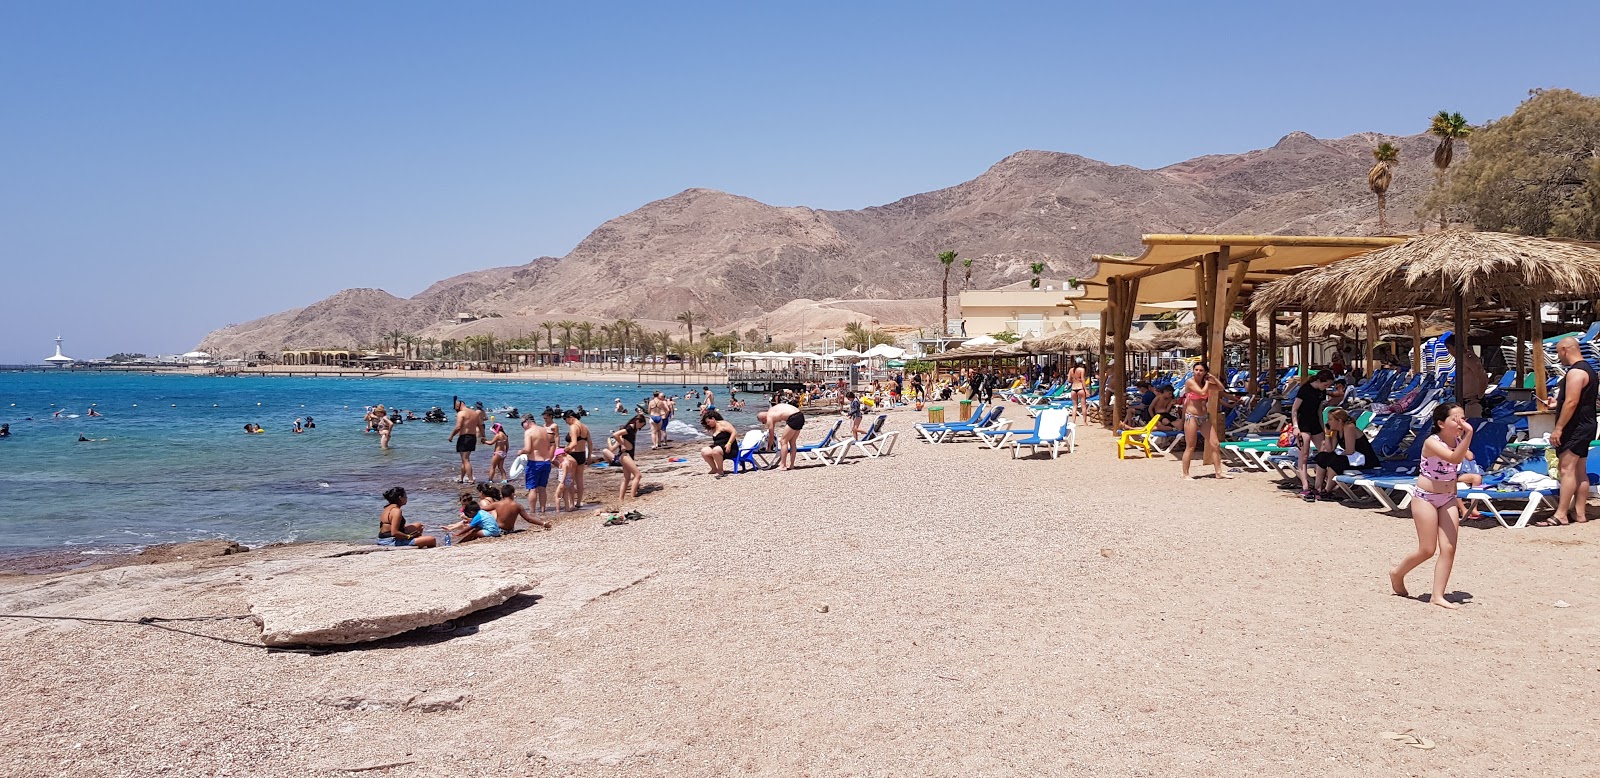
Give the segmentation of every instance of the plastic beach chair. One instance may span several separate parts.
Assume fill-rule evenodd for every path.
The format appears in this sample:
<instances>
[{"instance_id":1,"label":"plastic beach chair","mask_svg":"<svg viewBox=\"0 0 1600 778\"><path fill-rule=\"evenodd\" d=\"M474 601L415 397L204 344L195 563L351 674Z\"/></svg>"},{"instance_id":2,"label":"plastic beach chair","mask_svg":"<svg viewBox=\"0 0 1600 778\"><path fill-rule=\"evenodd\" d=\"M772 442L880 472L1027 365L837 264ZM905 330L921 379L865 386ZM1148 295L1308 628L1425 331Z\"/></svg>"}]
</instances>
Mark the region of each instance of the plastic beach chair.
<instances>
[{"instance_id":1,"label":"plastic beach chair","mask_svg":"<svg viewBox=\"0 0 1600 778\"><path fill-rule=\"evenodd\" d=\"M1150 436L1159 420L1158 416L1153 418L1141 428L1125 430L1117 435L1118 459L1124 459L1127 449L1131 447L1142 449L1146 458L1152 458Z\"/></svg>"},{"instance_id":2,"label":"plastic beach chair","mask_svg":"<svg viewBox=\"0 0 1600 778\"><path fill-rule=\"evenodd\" d=\"M766 443L766 431L762 429L754 429L746 432L739 445L733 464L733 473L739 473L746 469L757 470L765 468L767 464L758 460L758 453Z\"/></svg>"},{"instance_id":3,"label":"plastic beach chair","mask_svg":"<svg viewBox=\"0 0 1600 778\"><path fill-rule=\"evenodd\" d=\"M1487 477L1484 484L1459 493L1462 500L1471 504L1481 504L1484 512L1494 517L1504 528L1525 528L1535 513L1547 503L1553 508L1559 496L1559 486L1533 490L1507 488L1510 475L1491 482ZM1586 461L1586 470L1590 493L1583 495L1583 499L1594 493L1596 484L1600 484L1600 449L1592 446ZM1507 523L1506 512L1496 501L1526 501L1523 510L1517 513L1515 523ZM1548 473L1544 457L1533 457L1514 469Z\"/></svg>"},{"instance_id":4,"label":"plastic beach chair","mask_svg":"<svg viewBox=\"0 0 1600 778\"><path fill-rule=\"evenodd\" d=\"M816 452L833 445L834 439L844 420L839 419L830 427L821 439L813 443L800 445L796 447L797 459L811 461L819 461L825 464L831 464L831 461L824 457L818 456Z\"/></svg>"},{"instance_id":5,"label":"plastic beach chair","mask_svg":"<svg viewBox=\"0 0 1600 778\"><path fill-rule=\"evenodd\" d=\"M1037 417L1036 431L1032 435L1014 438L1009 441L1012 448L1012 458L1016 459L1018 449L1023 445L1030 446L1030 455L1036 453L1039 446L1050 446L1052 459L1058 458L1061 445L1065 443L1070 454L1074 451L1074 439L1075 427L1070 420L1071 413L1065 409L1051 409L1043 412Z\"/></svg>"},{"instance_id":6,"label":"plastic beach chair","mask_svg":"<svg viewBox=\"0 0 1600 778\"><path fill-rule=\"evenodd\" d=\"M995 406L983 415L975 414L966 422L959 422L944 424L918 424L916 429L920 437L929 443L939 443L949 441L962 434L975 434L978 430L991 428L999 419L1004 410L1004 406Z\"/></svg>"}]
</instances>

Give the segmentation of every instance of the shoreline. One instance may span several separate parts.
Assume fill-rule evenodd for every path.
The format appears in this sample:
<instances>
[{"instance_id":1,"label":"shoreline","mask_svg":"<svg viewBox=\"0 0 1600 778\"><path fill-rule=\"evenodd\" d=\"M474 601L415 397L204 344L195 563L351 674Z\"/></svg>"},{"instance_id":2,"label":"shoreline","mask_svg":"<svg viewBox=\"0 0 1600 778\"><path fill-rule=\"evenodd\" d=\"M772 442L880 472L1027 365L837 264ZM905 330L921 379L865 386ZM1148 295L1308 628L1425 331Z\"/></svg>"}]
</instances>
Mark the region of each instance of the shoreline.
<instances>
[{"instance_id":1,"label":"shoreline","mask_svg":"<svg viewBox=\"0 0 1600 778\"><path fill-rule=\"evenodd\" d=\"M471 369L449 370L409 370L391 369L369 370L312 365L244 368L221 373L213 366L192 366L133 368L106 368L86 367L61 370L65 373L87 373L213 376L218 377L403 378L444 380L459 379L494 381L522 381L535 380L569 382L634 384L640 386L673 386L728 385L726 372L682 371L614 370L556 367L529 367L510 372L499 372ZM36 372L55 372L42 369Z\"/></svg>"},{"instance_id":2,"label":"shoreline","mask_svg":"<svg viewBox=\"0 0 1600 778\"><path fill-rule=\"evenodd\" d=\"M118 568L273 550L293 556L299 548L309 555L332 546L345 546L353 551L379 548L373 538L346 540L315 539L286 541L247 546L231 538L156 543L126 551L105 550L116 546L79 546L0 549L0 580L81 574ZM654 497L670 488L682 485L682 478L698 473L703 464L697 451L706 438L702 436L694 439L676 438L659 450L650 450L644 441L635 457L645 477L638 497L625 506L647 506ZM616 504L618 467L591 467L586 472L584 501L579 509L545 517L558 523L592 515ZM461 485L442 475L429 480L431 486L461 489ZM517 500L526 505L527 493L519 482ZM525 528L518 533L541 534ZM374 520L381 506L374 507ZM670 462L681 457L685 462ZM549 498L554 502L553 488Z\"/></svg>"}]
</instances>

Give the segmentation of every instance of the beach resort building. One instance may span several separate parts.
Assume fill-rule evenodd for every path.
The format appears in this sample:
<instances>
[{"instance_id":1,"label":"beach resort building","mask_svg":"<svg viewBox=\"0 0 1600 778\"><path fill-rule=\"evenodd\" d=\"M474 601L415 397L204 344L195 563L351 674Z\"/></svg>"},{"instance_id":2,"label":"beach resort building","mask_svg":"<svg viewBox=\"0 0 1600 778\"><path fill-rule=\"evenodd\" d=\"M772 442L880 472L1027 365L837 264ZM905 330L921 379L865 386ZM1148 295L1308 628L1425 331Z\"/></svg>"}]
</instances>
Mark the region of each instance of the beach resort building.
<instances>
[{"instance_id":1,"label":"beach resort building","mask_svg":"<svg viewBox=\"0 0 1600 778\"><path fill-rule=\"evenodd\" d=\"M1062 307L1061 303L1084 295L1083 289L1067 288L1065 284L1047 283L1036 289L1004 289L963 291L959 297L959 308L965 335L971 337L1007 332L1026 337L1046 336L1065 329L1099 326L1099 313L1079 312L1075 307Z\"/></svg>"}]
</instances>

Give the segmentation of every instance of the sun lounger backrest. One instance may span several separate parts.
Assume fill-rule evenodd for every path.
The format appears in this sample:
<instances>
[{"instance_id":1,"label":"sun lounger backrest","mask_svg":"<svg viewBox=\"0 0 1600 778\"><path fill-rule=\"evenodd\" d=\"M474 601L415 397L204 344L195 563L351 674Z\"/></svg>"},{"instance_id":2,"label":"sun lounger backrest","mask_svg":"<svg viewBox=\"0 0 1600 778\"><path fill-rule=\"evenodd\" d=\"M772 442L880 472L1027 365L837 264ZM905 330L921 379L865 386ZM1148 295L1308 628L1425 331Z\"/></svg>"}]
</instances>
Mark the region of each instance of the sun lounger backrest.
<instances>
[{"instance_id":1,"label":"sun lounger backrest","mask_svg":"<svg viewBox=\"0 0 1600 778\"><path fill-rule=\"evenodd\" d=\"M1038 431L1035 436L1038 440L1047 442L1060 440L1065 437L1066 429L1070 421L1070 411L1066 409L1050 409L1039 414Z\"/></svg>"},{"instance_id":2,"label":"sun lounger backrest","mask_svg":"<svg viewBox=\"0 0 1600 778\"><path fill-rule=\"evenodd\" d=\"M1487 421L1476 425L1470 450L1474 457L1474 462L1486 471L1492 470L1503 452L1511 434L1511 427L1506 422Z\"/></svg>"},{"instance_id":3,"label":"sun lounger backrest","mask_svg":"<svg viewBox=\"0 0 1600 778\"><path fill-rule=\"evenodd\" d=\"M1381 426L1371 442L1375 453L1381 458L1390 457L1398 450L1410 426L1408 420L1401 416L1391 416Z\"/></svg>"},{"instance_id":4,"label":"sun lounger backrest","mask_svg":"<svg viewBox=\"0 0 1600 778\"><path fill-rule=\"evenodd\" d=\"M766 429L755 429L747 431L741 441L739 448L740 452L747 452L755 450L765 443L766 435Z\"/></svg>"}]
</instances>

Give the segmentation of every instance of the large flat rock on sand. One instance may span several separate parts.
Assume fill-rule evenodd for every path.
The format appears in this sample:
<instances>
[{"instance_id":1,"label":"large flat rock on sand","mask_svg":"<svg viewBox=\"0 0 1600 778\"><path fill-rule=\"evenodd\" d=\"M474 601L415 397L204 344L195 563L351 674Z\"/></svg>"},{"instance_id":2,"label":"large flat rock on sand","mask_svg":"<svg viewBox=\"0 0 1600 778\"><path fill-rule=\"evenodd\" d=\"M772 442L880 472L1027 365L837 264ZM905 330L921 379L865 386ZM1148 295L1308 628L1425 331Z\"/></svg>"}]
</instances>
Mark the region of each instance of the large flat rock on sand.
<instances>
[{"instance_id":1,"label":"large flat rock on sand","mask_svg":"<svg viewBox=\"0 0 1600 778\"><path fill-rule=\"evenodd\" d=\"M529 574L490 556L423 550L406 550L309 561L281 571L262 571L246 582L245 596L253 616L261 626L263 643L271 646L350 644L389 637L421 627L436 625L485 608L496 606L535 585Z\"/></svg>"}]
</instances>

